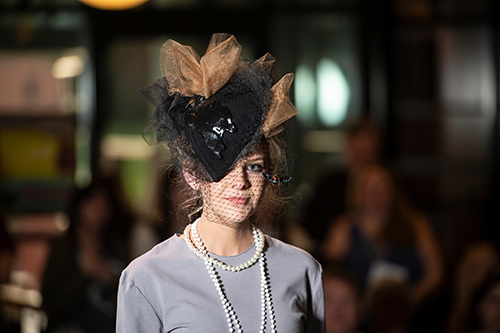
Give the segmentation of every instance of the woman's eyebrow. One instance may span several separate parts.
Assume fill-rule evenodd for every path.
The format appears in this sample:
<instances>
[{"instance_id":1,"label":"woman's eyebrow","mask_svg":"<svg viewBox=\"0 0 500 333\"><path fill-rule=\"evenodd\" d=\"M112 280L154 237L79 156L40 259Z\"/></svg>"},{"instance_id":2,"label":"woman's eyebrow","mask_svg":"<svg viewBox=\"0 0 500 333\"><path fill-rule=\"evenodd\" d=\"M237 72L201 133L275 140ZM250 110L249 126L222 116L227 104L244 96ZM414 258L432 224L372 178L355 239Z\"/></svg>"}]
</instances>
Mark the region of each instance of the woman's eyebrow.
<instances>
[{"instance_id":1,"label":"woman's eyebrow","mask_svg":"<svg viewBox=\"0 0 500 333\"><path fill-rule=\"evenodd\" d=\"M265 161L265 156L261 156L260 155L253 157L249 157L247 160L247 162L251 162L260 161Z\"/></svg>"}]
</instances>

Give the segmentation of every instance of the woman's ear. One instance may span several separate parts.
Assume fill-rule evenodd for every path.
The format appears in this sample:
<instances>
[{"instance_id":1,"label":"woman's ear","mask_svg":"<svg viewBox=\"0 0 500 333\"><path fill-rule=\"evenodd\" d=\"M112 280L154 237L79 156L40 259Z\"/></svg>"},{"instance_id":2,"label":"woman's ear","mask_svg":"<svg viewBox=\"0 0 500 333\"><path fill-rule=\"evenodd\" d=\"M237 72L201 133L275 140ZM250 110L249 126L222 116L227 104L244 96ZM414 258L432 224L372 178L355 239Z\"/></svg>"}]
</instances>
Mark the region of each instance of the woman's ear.
<instances>
[{"instance_id":1,"label":"woman's ear","mask_svg":"<svg viewBox=\"0 0 500 333\"><path fill-rule=\"evenodd\" d=\"M199 186L197 182L197 178L187 169L185 165L183 165L183 175L188 185L194 190L198 190L199 188Z\"/></svg>"}]
</instances>

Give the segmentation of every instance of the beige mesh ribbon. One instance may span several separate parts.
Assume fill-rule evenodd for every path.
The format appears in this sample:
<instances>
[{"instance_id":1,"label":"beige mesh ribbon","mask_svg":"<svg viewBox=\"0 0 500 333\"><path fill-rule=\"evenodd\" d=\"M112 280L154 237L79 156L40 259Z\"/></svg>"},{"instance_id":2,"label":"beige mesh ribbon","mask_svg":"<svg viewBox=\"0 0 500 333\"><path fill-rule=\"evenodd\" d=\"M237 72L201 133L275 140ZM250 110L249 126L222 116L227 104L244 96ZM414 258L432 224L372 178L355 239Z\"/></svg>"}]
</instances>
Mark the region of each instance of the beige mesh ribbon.
<instances>
[{"instance_id":1,"label":"beige mesh ribbon","mask_svg":"<svg viewBox=\"0 0 500 333\"><path fill-rule=\"evenodd\" d=\"M196 94L209 98L223 86L224 86L237 69L242 48L233 35L225 34L213 34L205 55L201 58L192 47L183 45L173 40L168 40L162 47L160 51L160 67L169 85L169 94L179 93L183 96L192 96Z\"/></svg>"},{"instance_id":2,"label":"beige mesh ribbon","mask_svg":"<svg viewBox=\"0 0 500 333\"><path fill-rule=\"evenodd\" d=\"M266 138L271 137L279 133L283 130L283 123L298 113L295 107L290 100L289 95L289 91L294 78L293 72L282 77L271 89L271 104L265 121L263 125L263 133Z\"/></svg>"}]
</instances>

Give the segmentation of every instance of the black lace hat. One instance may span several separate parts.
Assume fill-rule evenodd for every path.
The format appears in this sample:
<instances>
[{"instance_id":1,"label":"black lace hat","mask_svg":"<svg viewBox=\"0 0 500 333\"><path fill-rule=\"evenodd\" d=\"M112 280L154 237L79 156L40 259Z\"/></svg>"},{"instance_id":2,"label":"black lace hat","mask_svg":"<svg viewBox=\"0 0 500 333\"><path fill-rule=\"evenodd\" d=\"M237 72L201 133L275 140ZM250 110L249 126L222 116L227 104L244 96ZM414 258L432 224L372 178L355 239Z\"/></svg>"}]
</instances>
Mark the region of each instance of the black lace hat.
<instances>
[{"instance_id":1,"label":"black lace hat","mask_svg":"<svg viewBox=\"0 0 500 333\"><path fill-rule=\"evenodd\" d=\"M161 48L160 66L165 76L139 91L157 108L142 134L148 143L167 141L174 156L181 162L188 160L200 163L213 181L218 182L233 167L233 163L260 143L262 136L269 138L282 130L284 122L298 113L287 95L293 79L293 74L288 74L275 84L273 77L275 59L269 53L254 61L246 61L239 58L241 47L234 36L226 34L214 34L205 55L201 58L191 47L182 45L170 39Z\"/></svg>"}]
</instances>

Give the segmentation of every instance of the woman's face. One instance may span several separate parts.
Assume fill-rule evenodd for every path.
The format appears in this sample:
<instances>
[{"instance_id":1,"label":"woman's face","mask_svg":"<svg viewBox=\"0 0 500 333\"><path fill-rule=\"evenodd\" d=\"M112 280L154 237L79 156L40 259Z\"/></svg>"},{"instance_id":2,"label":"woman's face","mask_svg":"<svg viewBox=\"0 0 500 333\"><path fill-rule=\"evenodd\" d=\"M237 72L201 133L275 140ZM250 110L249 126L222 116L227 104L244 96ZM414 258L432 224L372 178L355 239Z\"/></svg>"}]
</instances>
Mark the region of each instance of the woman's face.
<instances>
[{"instance_id":1,"label":"woman's face","mask_svg":"<svg viewBox=\"0 0 500 333\"><path fill-rule=\"evenodd\" d=\"M79 209L80 216L80 220L82 225L93 230L99 230L103 228L108 221L111 216L111 209L105 195L102 191L98 190L96 192L82 202Z\"/></svg>"},{"instance_id":2,"label":"woman's face","mask_svg":"<svg viewBox=\"0 0 500 333\"><path fill-rule=\"evenodd\" d=\"M479 314L482 326L485 331L492 332L496 332L500 331L500 283L496 283L493 287L484 298L480 303L479 308Z\"/></svg>"},{"instance_id":3,"label":"woman's face","mask_svg":"<svg viewBox=\"0 0 500 333\"><path fill-rule=\"evenodd\" d=\"M267 159L267 150L262 143L260 146L243 158L238 161L233 169L229 172L218 182L212 182L200 185L204 203L203 212L209 220L216 223L229 224L240 223L246 221L256 210L262 198L265 188L267 182L263 174L265 172Z\"/></svg>"},{"instance_id":4,"label":"woman's face","mask_svg":"<svg viewBox=\"0 0 500 333\"><path fill-rule=\"evenodd\" d=\"M386 211L389 207L391 203L392 199L392 192L389 179L384 173L374 170L369 172L366 176L365 181L361 189L361 207L366 210L375 212L382 211Z\"/></svg>"},{"instance_id":5,"label":"woman's face","mask_svg":"<svg viewBox=\"0 0 500 333\"><path fill-rule=\"evenodd\" d=\"M334 277L324 279L325 304L326 312L326 331L329 333L344 333L355 332L360 320L360 302L355 288L348 282L338 278Z\"/></svg>"}]
</instances>

